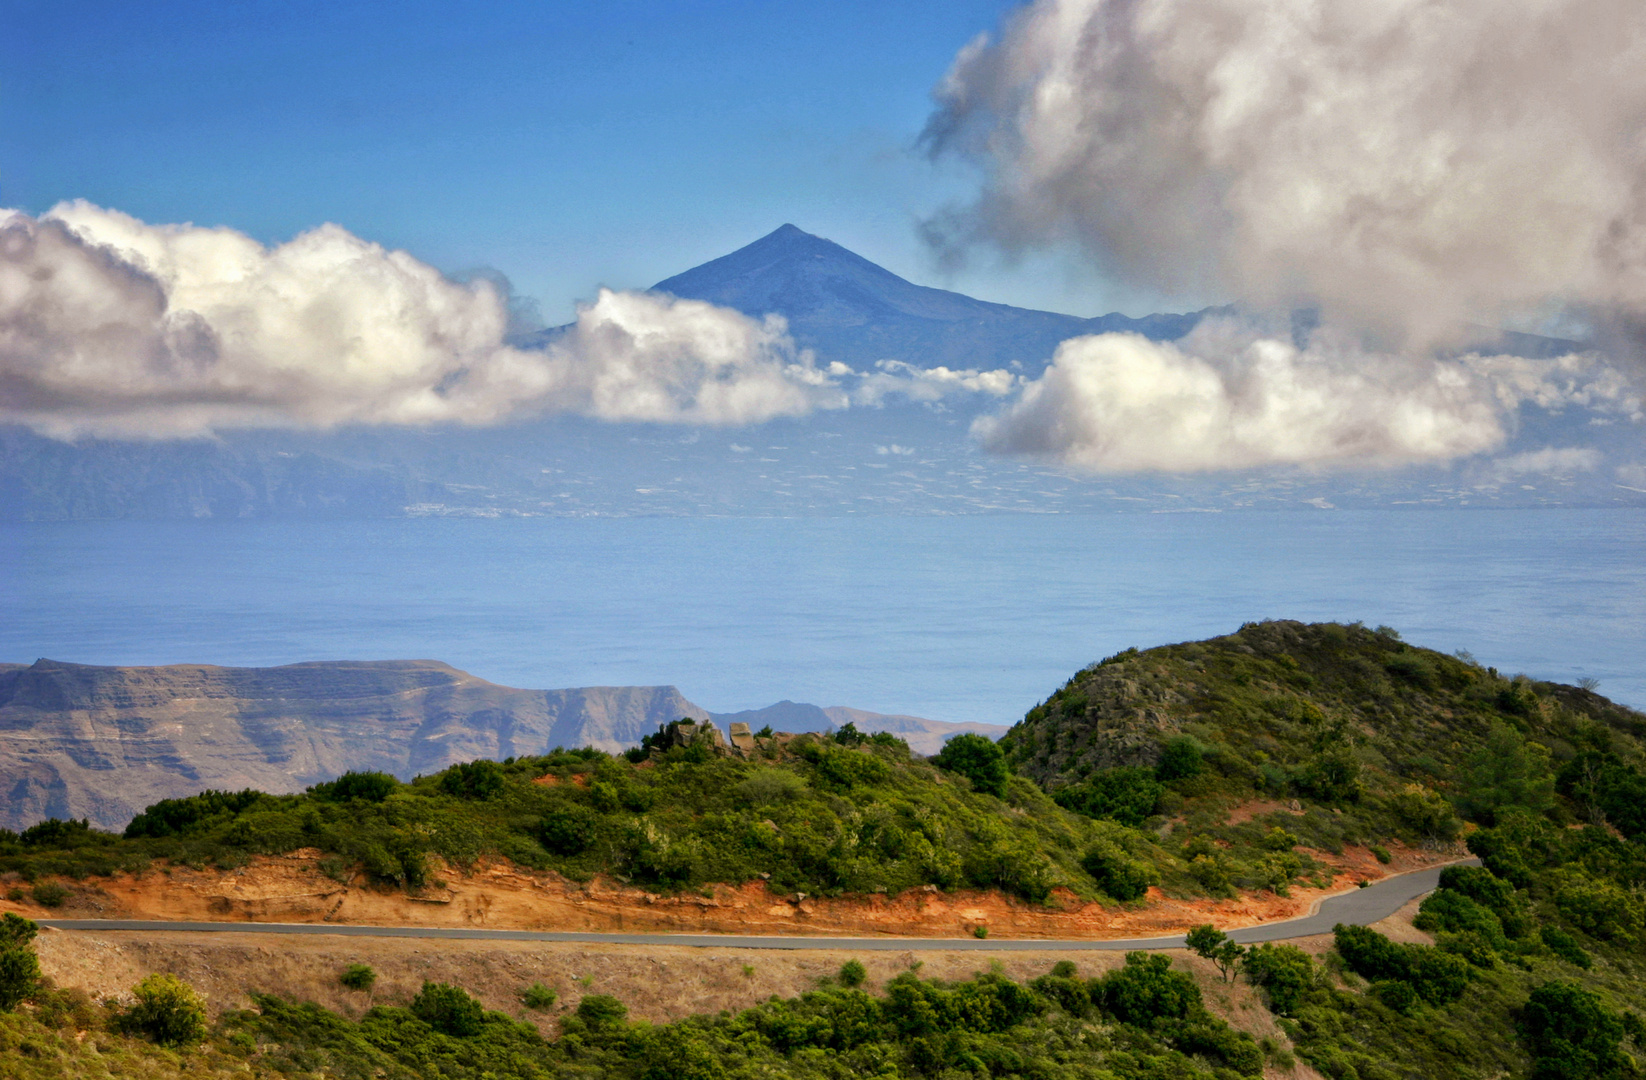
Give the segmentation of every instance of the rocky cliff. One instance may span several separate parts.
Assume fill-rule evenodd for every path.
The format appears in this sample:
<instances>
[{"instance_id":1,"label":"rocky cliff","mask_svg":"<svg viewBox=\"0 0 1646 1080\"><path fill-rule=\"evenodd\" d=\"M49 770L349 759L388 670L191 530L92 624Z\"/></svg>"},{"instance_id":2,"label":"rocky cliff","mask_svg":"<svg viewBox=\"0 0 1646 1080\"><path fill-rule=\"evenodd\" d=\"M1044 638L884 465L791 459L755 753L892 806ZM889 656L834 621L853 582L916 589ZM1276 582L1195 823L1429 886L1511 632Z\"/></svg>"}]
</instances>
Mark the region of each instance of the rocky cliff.
<instances>
[{"instance_id":1,"label":"rocky cliff","mask_svg":"<svg viewBox=\"0 0 1646 1080\"><path fill-rule=\"evenodd\" d=\"M559 745L621 750L671 719L708 716L671 686L526 690L495 685L434 660L310 663L271 668L232 668L198 665L99 667L41 660L32 665L0 666L0 826L16 829L46 817L85 817L101 827L117 827L156 800L211 788L290 792L350 770L380 770L407 777L466 760L540 753Z\"/></svg>"}]
</instances>

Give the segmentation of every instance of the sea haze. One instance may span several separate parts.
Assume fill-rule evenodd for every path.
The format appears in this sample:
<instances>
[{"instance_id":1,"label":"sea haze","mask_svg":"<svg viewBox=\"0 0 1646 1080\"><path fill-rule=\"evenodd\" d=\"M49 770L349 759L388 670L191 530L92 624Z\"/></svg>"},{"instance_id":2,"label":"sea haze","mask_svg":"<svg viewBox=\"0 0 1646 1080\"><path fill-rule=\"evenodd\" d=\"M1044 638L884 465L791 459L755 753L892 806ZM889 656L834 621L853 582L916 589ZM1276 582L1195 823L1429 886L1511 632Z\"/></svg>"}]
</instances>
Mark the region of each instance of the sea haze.
<instances>
[{"instance_id":1,"label":"sea haze","mask_svg":"<svg viewBox=\"0 0 1646 1080\"><path fill-rule=\"evenodd\" d=\"M40 657L94 664L200 663L266 665L321 659L438 658L491 681L521 687L672 684L701 706L723 712L764 706L782 698L958 721L1011 723L1083 665L1120 649L1216 635L1263 617L1390 624L1418 645L1473 652L1482 663L1553 680L1598 679L1600 692L1636 707L1646 705L1646 510L1549 509L825 518L410 519L357 522L89 522L0 526L0 660L29 663Z\"/></svg>"}]
</instances>

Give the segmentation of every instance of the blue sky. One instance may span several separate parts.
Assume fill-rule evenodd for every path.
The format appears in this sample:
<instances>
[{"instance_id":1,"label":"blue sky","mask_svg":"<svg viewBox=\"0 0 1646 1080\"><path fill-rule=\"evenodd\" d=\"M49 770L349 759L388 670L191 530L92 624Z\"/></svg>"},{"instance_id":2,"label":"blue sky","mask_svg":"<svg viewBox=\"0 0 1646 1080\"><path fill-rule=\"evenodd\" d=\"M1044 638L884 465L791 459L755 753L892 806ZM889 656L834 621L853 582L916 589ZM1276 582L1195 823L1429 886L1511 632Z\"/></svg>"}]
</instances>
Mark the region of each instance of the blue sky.
<instances>
[{"instance_id":1,"label":"blue sky","mask_svg":"<svg viewBox=\"0 0 1646 1080\"><path fill-rule=\"evenodd\" d=\"M554 320L601 284L639 288L745 243L786 221L828 236L908 276L1007 302L1094 314L1132 302L1052 256L1013 268L986 261L945 278L916 238L915 221L969 189L961 165L933 166L913 145L931 107L930 91L960 48L1013 7L998 0L851 3L528 3L182 2L136 4L95 0L11 1L0 22L0 203L36 213L76 196L152 221L225 224L272 242L330 220L453 272L480 265L499 267Z\"/></svg>"}]
</instances>

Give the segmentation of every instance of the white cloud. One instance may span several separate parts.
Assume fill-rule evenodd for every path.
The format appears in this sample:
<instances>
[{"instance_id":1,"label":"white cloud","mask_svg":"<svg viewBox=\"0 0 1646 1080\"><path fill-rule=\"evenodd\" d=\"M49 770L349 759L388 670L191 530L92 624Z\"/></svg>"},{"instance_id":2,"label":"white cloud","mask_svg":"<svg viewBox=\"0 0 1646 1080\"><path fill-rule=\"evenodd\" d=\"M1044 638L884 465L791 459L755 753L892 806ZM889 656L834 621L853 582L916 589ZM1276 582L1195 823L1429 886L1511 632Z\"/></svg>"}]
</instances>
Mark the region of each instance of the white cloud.
<instances>
[{"instance_id":1,"label":"white cloud","mask_svg":"<svg viewBox=\"0 0 1646 1080\"><path fill-rule=\"evenodd\" d=\"M486 280L457 284L403 252L389 251L329 224L270 249L231 229L153 225L82 202L61 204L38 220L11 211L0 215L0 418L52 435L178 436L253 426L329 427L344 424L490 423L533 414L572 412L605 419L734 426L846 404L844 395L806 352L796 351L781 319L757 320L702 302L603 290L566 333L541 350L509 347L506 299Z\"/></svg>"},{"instance_id":2,"label":"white cloud","mask_svg":"<svg viewBox=\"0 0 1646 1080\"><path fill-rule=\"evenodd\" d=\"M883 360L876 364L876 371L863 374L850 396L854 404L878 406L891 394L899 394L913 401L931 403L959 394L982 394L995 397L1007 396L1018 384L1020 377L1002 369L983 371L974 369L954 370L944 366L921 368L903 361Z\"/></svg>"},{"instance_id":3,"label":"white cloud","mask_svg":"<svg viewBox=\"0 0 1646 1080\"><path fill-rule=\"evenodd\" d=\"M1580 472L1593 472L1603 462L1603 456L1597 449L1580 447L1545 447L1538 450L1525 452L1497 459L1490 463L1491 471L1502 479L1529 475L1564 476Z\"/></svg>"},{"instance_id":4,"label":"white cloud","mask_svg":"<svg viewBox=\"0 0 1646 1080\"><path fill-rule=\"evenodd\" d=\"M889 445L877 445L875 451L877 455L885 456L890 455L909 456L915 454L915 448L902 446L894 443Z\"/></svg>"},{"instance_id":5,"label":"white cloud","mask_svg":"<svg viewBox=\"0 0 1646 1080\"><path fill-rule=\"evenodd\" d=\"M1318 334L1308 350L1236 320L1209 320L1179 343L1157 343L1132 334L1105 334L1072 339L1061 344L1050 368L999 415L978 418L972 430L988 450L1040 457L1095 472L1224 470L1272 465L1393 464L1446 459L1495 449L1506 439L1495 382L1465 361L1413 362L1404 358L1365 353Z\"/></svg>"},{"instance_id":6,"label":"white cloud","mask_svg":"<svg viewBox=\"0 0 1646 1080\"><path fill-rule=\"evenodd\" d=\"M978 40L958 54L927 132L934 148L970 156L986 169L985 189L974 204L933 225L957 244L985 240L1010 250L1074 242L1128 283L1266 308L1319 304L1329 320L1417 346L1448 338L1469 318L1490 324L1563 304L1622 314L1639 335L1646 288L1646 5L1630 0L1036 0L1008 21L997 41Z\"/></svg>"}]
</instances>

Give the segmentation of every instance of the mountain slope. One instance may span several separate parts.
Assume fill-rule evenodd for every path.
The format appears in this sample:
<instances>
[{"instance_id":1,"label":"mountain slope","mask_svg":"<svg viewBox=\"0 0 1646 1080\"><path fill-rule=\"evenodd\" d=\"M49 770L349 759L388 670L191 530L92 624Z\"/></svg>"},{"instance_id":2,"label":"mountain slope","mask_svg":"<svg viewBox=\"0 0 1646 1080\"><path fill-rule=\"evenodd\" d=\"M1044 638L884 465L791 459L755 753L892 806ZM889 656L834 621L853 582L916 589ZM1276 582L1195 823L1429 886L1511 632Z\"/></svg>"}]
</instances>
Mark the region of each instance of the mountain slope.
<instances>
[{"instance_id":1,"label":"mountain slope","mask_svg":"<svg viewBox=\"0 0 1646 1080\"><path fill-rule=\"evenodd\" d=\"M824 361L839 360L860 368L888 358L930 367L991 368L1018 362L1031 373L1043 369L1059 341L1083 334L1129 330L1160 341L1182 337L1208 312L1130 318L1116 313L1093 319L986 302L953 292L916 285L835 243L788 224L734 252L655 284L653 290L730 307L751 315L782 314L799 344L816 350Z\"/></svg>"}]
</instances>

